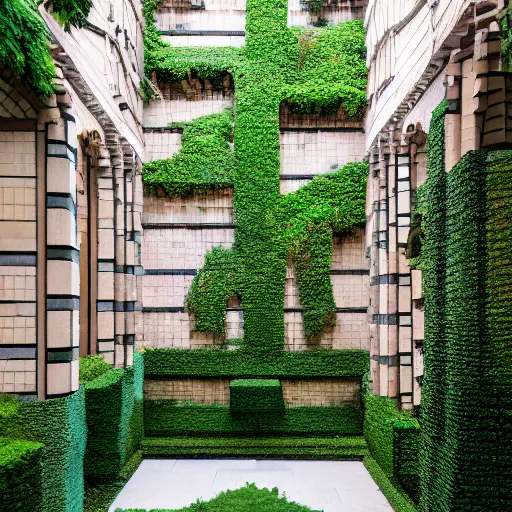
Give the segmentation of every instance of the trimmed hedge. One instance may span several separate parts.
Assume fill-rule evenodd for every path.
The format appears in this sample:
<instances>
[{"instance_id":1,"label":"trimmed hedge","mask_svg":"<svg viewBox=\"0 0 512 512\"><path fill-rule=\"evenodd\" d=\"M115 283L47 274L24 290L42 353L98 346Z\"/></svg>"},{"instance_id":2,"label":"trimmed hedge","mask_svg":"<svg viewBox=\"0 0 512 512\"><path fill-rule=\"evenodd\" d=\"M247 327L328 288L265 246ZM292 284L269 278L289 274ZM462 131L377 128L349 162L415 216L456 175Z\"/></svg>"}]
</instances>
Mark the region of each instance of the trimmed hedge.
<instances>
[{"instance_id":1,"label":"trimmed hedge","mask_svg":"<svg viewBox=\"0 0 512 512\"><path fill-rule=\"evenodd\" d=\"M86 481L84 507L84 512L107 512L110 506L119 493L125 486L128 481L137 469L142 460L142 451L140 449L132 455L121 471L117 479L100 485L90 485Z\"/></svg>"},{"instance_id":2,"label":"trimmed hedge","mask_svg":"<svg viewBox=\"0 0 512 512\"><path fill-rule=\"evenodd\" d=\"M134 366L126 369L111 369L85 385L85 395L88 435L87 447L84 464L86 477L89 481L96 480L106 481L116 479L120 473L124 465L137 449L143 434L142 407L143 357L136 352L134 356Z\"/></svg>"},{"instance_id":3,"label":"trimmed hedge","mask_svg":"<svg viewBox=\"0 0 512 512\"><path fill-rule=\"evenodd\" d=\"M178 405L172 400L145 400L144 405L145 435L166 437L184 435L245 436L250 435L303 436L357 435L362 433L362 411L357 407L306 407L286 408L284 415L268 414L263 413L243 416L231 415L229 406L215 405Z\"/></svg>"},{"instance_id":4,"label":"trimmed hedge","mask_svg":"<svg viewBox=\"0 0 512 512\"><path fill-rule=\"evenodd\" d=\"M73 512L82 511L84 496L83 460L87 435L85 420L84 389L80 388L77 392L67 397L41 401L17 403L13 414L11 402L11 413L6 421L6 431L9 436L44 444L40 451L41 489L41 506L29 510L49 512Z\"/></svg>"},{"instance_id":5,"label":"trimmed hedge","mask_svg":"<svg viewBox=\"0 0 512 512\"><path fill-rule=\"evenodd\" d=\"M273 378L346 377L362 378L369 368L369 352L361 350L318 350L290 352L280 351L270 355L255 353L244 349L232 350L207 350L163 349L156 348L144 350L144 365L146 378L165 376L185 378L213 378L217 377L246 378L254 377Z\"/></svg>"},{"instance_id":6,"label":"trimmed hedge","mask_svg":"<svg viewBox=\"0 0 512 512\"><path fill-rule=\"evenodd\" d=\"M112 366L106 362L102 356L98 355L92 355L94 356L80 357L79 362L79 376L80 384L84 384L89 382L102 375L112 368Z\"/></svg>"},{"instance_id":7,"label":"trimmed hedge","mask_svg":"<svg viewBox=\"0 0 512 512\"><path fill-rule=\"evenodd\" d=\"M230 382L230 409L231 413L241 415L255 413L284 414L285 410L282 387L280 381L275 379L245 379L241 380L235 379Z\"/></svg>"},{"instance_id":8,"label":"trimmed hedge","mask_svg":"<svg viewBox=\"0 0 512 512\"><path fill-rule=\"evenodd\" d=\"M245 487L232 491L221 492L218 496L207 502L199 501L189 507L186 507L179 510L153 510L149 512L249 512L321 512L319 511L313 511L307 507L293 502L289 502L286 497L279 497L279 492L277 488L270 490L266 489L259 489L253 484L247 484ZM116 512L146 512L145 510L137 509L129 509L125 510L117 509Z\"/></svg>"},{"instance_id":9,"label":"trimmed hedge","mask_svg":"<svg viewBox=\"0 0 512 512\"><path fill-rule=\"evenodd\" d=\"M369 453L363 436L347 437L299 438L290 437L280 438L257 437L251 438L198 438L194 437L180 438L147 438L143 440L142 445L143 452L145 457L195 458L214 458L218 457L239 458L253 457L258 458L313 460L360 460Z\"/></svg>"},{"instance_id":10,"label":"trimmed hedge","mask_svg":"<svg viewBox=\"0 0 512 512\"><path fill-rule=\"evenodd\" d=\"M408 495L398 486L392 483L375 459L370 456L366 456L363 461L364 465L377 485L392 507L395 512L416 512L417 510Z\"/></svg>"},{"instance_id":11,"label":"trimmed hedge","mask_svg":"<svg viewBox=\"0 0 512 512\"><path fill-rule=\"evenodd\" d=\"M410 411L399 411L394 400L376 395L365 395L365 408L364 431L370 452L373 458L393 485L401 486L416 503L419 498L419 458L420 429L418 423Z\"/></svg>"},{"instance_id":12,"label":"trimmed hedge","mask_svg":"<svg viewBox=\"0 0 512 512\"><path fill-rule=\"evenodd\" d=\"M452 510L509 510L512 506L512 498L509 490L512 486L509 455L512 450L512 421L508 413L511 409L512 365L510 350L512 319L509 309L511 296L512 256L510 246L512 219L512 156L510 152L488 152L482 150L467 152L445 177L435 174L429 188L427 211L444 211L444 233L436 239L441 222L432 217L426 224L426 260L436 262L425 273L425 310L429 323L425 343L425 372L422 415L423 437L421 458L422 477L421 507L426 512L448 512ZM446 180L446 197L434 193L438 179Z\"/></svg>"},{"instance_id":13,"label":"trimmed hedge","mask_svg":"<svg viewBox=\"0 0 512 512\"><path fill-rule=\"evenodd\" d=\"M41 461L43 444L29 441L0 438L0 483L1 509L12 512L41 511Z\"/></svg>"},{"instance_id":14,"label":"trimmed hedge","mask_svg":"<svg viewBox=\"0 0 512 512\"><path fill-rule=\"evenodd\" d=\"M444 460L443 441L445 434L445 422L444 411L445 407L446 335L445 283L446 277L446 184L447 174L445 168L445 114L448 104L444 99L433 113L427 143L428 162L427 167L427 179L424 185L427 204L425 214L422 219L424 237L421 251L425 313L424 358L424 377L422 383L422 403L420 415L422 427L422 439L420 451L420 479L422 491L421 502L425 510L436 511L436 503L432 501L434 493L438 494L443 485L443 477L439 467L440 461Z\"/></svg>"}]
</instances>

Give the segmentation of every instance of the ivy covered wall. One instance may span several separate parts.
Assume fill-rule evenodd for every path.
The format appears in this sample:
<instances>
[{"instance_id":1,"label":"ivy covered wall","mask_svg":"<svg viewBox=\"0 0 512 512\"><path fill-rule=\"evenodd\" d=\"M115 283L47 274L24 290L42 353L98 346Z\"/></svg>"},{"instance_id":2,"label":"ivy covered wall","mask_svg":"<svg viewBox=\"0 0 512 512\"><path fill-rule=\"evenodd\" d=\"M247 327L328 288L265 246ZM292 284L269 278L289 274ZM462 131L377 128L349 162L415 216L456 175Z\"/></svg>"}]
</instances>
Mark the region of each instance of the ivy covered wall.
<instances>
[{"instance_id":1,"label":"ivy covered wall","mask_svg":"<svg viewBox=\"0 0 512 512\"><path fill-rule=\"evenodd\" d=\"M228 71L233 75L235 86L234 137L230 132L227 113L198 119L184 127L183 148L173 159L146 163L144 171L146 190L153 192L160 188L172 196L184 196L207 190L229 186L234 188L235 241L232 249L215 249L206 256L205 266L194 279L187 300L187 309L195 315L196 329L222 337L228 297L238 296L244 309L244 346L265 353L282 350L284 341L284 287L287 262L292 261L295 265L307 339L313 340L334 320L335 306L329 272L332 259L332 231L347 232L365 221L364 202L368 169L365 164L351 164L334 174L318 177L296 193L282 196L279 190L279 106L284 100L296 111L336 112L345 119L360 119L364 113L366 80L364 32L361 21L350 22L320 30L291 29L287 27L287 2L275 0L254 0L247 3L246 48L171 48L160 40L153 21L154 2L146 2L146 74L154 74L159 81L178 81L186 76L211 79L217 74ZM234 143L234 154L230 154L228 144L232 136ZM210 137L198 136L205 127Z\"/></svg>"}]
</instances>

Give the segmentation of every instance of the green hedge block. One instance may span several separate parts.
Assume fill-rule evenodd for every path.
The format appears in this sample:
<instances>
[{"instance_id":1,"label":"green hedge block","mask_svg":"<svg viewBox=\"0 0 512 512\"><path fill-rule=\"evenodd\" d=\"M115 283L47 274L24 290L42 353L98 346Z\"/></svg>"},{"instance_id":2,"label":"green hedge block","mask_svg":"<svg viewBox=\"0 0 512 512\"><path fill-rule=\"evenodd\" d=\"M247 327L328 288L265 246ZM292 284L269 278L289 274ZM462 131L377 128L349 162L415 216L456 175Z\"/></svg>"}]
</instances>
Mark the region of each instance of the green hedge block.
<instances>
[{"instance_id":1,"label":"green hedge block","mask_svg":"<svg viewBox=\"0 0 512 512\"><path fill-rule=\"evenodd\" d=\"M382 492L395 512L416 512L417 508L403 489L390 480L381 467L371 456L366 456L363 461L365 467L368 471L375 482L379 487Z\"/></svg>"},{"instance_id":2,"label":"green hedge block","mask_svg":"<svg viewBox=\"0 0 512 512\"><path fill-rule=\"evenodd\" d=\"M365 440L362 436L326 437L282 437L272 438L262 436L253 438L239 437L226 437L147 438L143 440L142 445L143 452L145 457L196 458L215 458L219 457L238 458L254 457L258 458L310 460L361 460L368 452Z\"/></svg>"},{"instance_id":3,"label":"green hedge block","mask_svg":"<svg viewBox=\"0 0 512 512\"><path fill-rule=\"evenodd\" d=\"M372 458L375 460L391 483L400 485L416 503L419 498L419 458L420 430L418 421L413 417L410 411L401 411L397 409L395 400L375 395L365 395L365 409L364 432Z\"/></svg>"},{"instance_id":4,"label":"green hedge block","mask_svg":"<svg viewBox=\"0 0 512 512\"><path fill-rule=\"evenodd\" d=\"M143 434L142 407L143 359L140 354L134 353L134 366L126 369L111 369L85 385L85 393L88 435L86 455L84 463L87 480L107 480L117 478L122 468L138 447Z\"/></svg>"},{"instance_id":5,"label":"green hedge block","mask_svg":"<svg viewBox=\"0 0 512 512\"><path fill-rule=\"evenodd\" d=\"M43 444L29 441L0 438L0 494L1 500L0 509L13 512L41 511L41 463Z\"/></svg>"},{"instance_id":6,"label":"green hedge block","mask_svg":"<svg viewBox=\"0 0 512 512\"><path fill-rule=\"evenodd\" d=\"M318 350L290 352L283 351L272 354L257 354L243 349L233 350L208 350L162 349L145 349L144 356L144 365L146 378L156 377L205 378L225 377L230 378L285 378L342 377L362 378L369 369L369 352L362 350Z\"/></svg>"},{"instance_id":7,"label":"green hedge block","mask_svg":"<svg viewBox=\"0 0 512 512\"><path fill-rule=\"evenodd\" d=\"M84 497L84 488L83 463L87 434L85 416L84 389L80 388L77 392L67 397L41 401L20 403L16 417L14 421L20 437L32 441L43 443L44 447L41 452L41 474L42 502L41 507L33 510L40 510L44 512L76 512L82 510Z\"/></svg>"},{"instance_id":8,"label":"green hedge block","mask_svg":"<svg viewBox=\"0 0 512 512\"><path fill-rule=\"evenodd\" d=\"M270 413L271 414L284 414L285 408L282 389L280 381L275 379L247 379L243 380L232 380L230 383L230 410L232 414Z\"/></svg>"},{"instance_id":9,"label":"green hedge block","mask_svg":"<svg viewBox=\"0 0 512 512\"><path fill-rule=\"evenodd\" d=\"M231 415L229 406L213 405L177 405L175 401L169 400L145 400L144 405L145 434L151 436L177 436L188 435L237 436L258 435L281 436L320 436L343 435L358 435L362 433L362 412L360 408L347 406L343 407L306 407L286 408L284 415L268 414L261 413L254 415Z\"/></svg>"}]
</instances>

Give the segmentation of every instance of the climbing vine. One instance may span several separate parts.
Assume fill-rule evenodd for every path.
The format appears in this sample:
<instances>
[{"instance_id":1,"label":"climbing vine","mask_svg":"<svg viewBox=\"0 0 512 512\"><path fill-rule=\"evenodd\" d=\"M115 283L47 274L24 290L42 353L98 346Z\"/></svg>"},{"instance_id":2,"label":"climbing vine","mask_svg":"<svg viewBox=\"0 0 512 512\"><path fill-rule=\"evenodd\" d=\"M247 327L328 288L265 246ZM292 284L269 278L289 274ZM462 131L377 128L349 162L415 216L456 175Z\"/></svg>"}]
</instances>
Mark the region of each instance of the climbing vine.
<instances>
[{"instance_id":1,"label":"climbing vine","mask_svg":"<svg viewBox=\"0 0 512 512\"><path fill-rule=\"evenodd\" d=\"M223 113L200 117L191 122L177 124L183 128L182 146L174 158L152 161L144 165L143 172L144 185L146 190L155 192L160 188L170 196L181 196L204 193L209 190L221 189L231 187L234 179L234 157L229 144L232 136L233 126L233 115L231 109L226 109Z\"/></svg>"},{"instance_id":2,"label":"climbing vine","mask_svg":"<svg viewBox=\"0 0 512 512\"><path fill-rule=\"evenodd\" d=\"M2 36L0 40L0 68L9 69L16 75L27 82L40 97L50 97L54 92L53 79L56 75L53 61L49 51L48 40L49 32L37 9L38 2L34 0L0 0L0 32ZM68 30L72 24L79 27L84 24L90 8L90 0L53 0L49 5L55 18Z\"/></svg>"},{"instance_id":3,"label":"climbing vine","mask_svg":"<svg viewBox=\"0 0 512 512\"><path fill-rule=\"evenodd\" d=\"M0 32L2 36L0 40L0 68L8 69L21 78L27 81L37 94L43 97L49 97L54 91L52 81L55 75L54 64L49 52L47 37L48 29L39 15L36 2L32 0L0 0Z\"/></svg>"},{"instance_id":4,"label":"climbing vine","mask_svg":"<svg viewBox=\"0 0 512 512\"><path fill-rule=\"evenodd\" d=\"M154 0L147 0L144 13L149 20L146 29L146 74L155 73L158 80L174 81L192 76L207 78L223 71L231 71L235 84L234 168L228 152L228 124L212 115L185 127L182 151L172 159L145 164L144 175L146 187L163 190L170 195L195 193L218 187L234 186L235 241L232 249L216 248L206 255L204 267L198 272L190 288L186 303L188 311L194 313L197 330L222 336L228 297L240 297L244 312L244 349L268 352L282 351L284 339L284 288L287 261L294 262L303 310L306 336L313 340L333 319L335 306L329 274L332 258L332 231L348 231L365 221L364 203L368 167L364 164L351 164L330 176L317 177L296 193L283 196L280 192L279 105L288 98L309 109L341 108L340 113L344 118L358 119L364 110L365 100L364 34L361 22L350 22L334 29L317 30L311 37L301 37L300 33L287 27L287 2L283 0L249 0L247 4L246 27L246 46L240 49L216 48L173 49L158 39L153 19ZM220 123L215 129L206 129L212 139L191 137L187 129L215 119ZM336 91L333 97L323 98L322 87ZM293 90L293 84L300 84L301 90Z\"/></svg>"},{"instance_id":5,"label":"climbing vine","mask_svg":"<svg viewBox=\"0 0 512 512\"><path fill-rule=\"evenodd\" d=\"M91 6L91 0L49 0L48 5L51 9L52 15L64 26L66 30L69 30L71 25L78 27L84 26Z\"/></svg>"},{"instance_id":6,"label":"climbing vine","mask_svg":"<svg viewBox=\"0 0 512 512\"><path fill-rule=\"evenodd\" d=\"M295 29L300 43L299 82L283 87L284 100L295 110L307 113L311 112L324 113L341 110L337 114L352 119L362 119L366 108L366 91L367 71L365 61L366 50L364 36L364 27L361 21L357 20L322 29Z\"/></svg>"}]
</instances>

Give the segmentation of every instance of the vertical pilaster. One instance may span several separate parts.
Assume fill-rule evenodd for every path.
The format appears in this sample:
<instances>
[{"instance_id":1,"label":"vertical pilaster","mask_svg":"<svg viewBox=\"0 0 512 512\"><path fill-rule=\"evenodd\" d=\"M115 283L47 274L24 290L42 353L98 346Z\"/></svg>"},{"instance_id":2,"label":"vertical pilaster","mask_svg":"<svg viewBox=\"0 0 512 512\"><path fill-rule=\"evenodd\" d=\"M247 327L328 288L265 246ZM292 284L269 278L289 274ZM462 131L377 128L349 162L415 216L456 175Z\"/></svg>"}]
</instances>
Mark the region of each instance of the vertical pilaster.
<instances>
[{"instance_id":1,"label":"vertical pilaster","mask_svg":"<svg viewBox=\"0 0 512 512\"><path fill-rule=\"evenodd\" d=\"M78 362L79 352L79 247L77 241L76 198L76 169L77 139L75 118L70 108L70 98L65 94L57 95L58 108L49 113L52 118L46 125L46 192L45 196L46 214L46 260L46 324L45 329L46 351L46 398L64 396L77 390L79 386ZM60 109L60 117L55 116Z\"/></svg>"},{"instance_id":2,"label":"vertical pilaster","mask_svg":"<svg viewBox=\"0 0 512 512\"><path fill-rule=\"evenodd\" d=\"M114 346L115 332L114 309L114 292L115 276L114 271L115 249L114 220L114 180L109 149L103 145L99 149L99 158L95 159L93 171L97 176L98 190L97 205L98 225L98 248L97 301L96 305L97 313L97 353L102 355L108 363L114 364Z\"/></svg>"}]
</instances>

